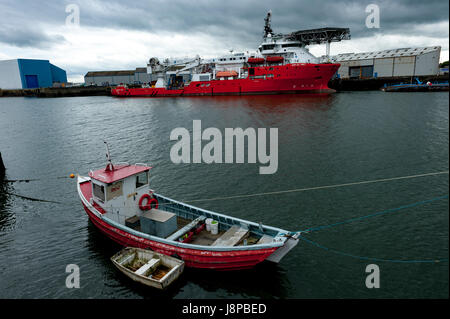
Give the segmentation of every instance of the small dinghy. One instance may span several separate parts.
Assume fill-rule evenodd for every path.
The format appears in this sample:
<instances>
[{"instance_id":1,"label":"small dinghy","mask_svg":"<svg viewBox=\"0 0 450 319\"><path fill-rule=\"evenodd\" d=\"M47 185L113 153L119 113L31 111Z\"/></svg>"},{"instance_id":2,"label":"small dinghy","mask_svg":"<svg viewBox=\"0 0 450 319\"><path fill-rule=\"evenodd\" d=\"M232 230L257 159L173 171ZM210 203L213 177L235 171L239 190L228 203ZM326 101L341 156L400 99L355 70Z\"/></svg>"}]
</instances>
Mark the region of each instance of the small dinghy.
<instances>
[{"instance_id":1,"label":"small dinghy","mask_svg":"<svg viewBox=\"0 0 450 319\"><path fill-rule=\"evenodd\" d=\"M137 248L127 247L111 257L111 261L120 271L133 280L148 286L154 287L162 290L168 286L180 276L184 269L184 262L176 258L167 256L153 251Z\"/></svg>"}]
</instances>

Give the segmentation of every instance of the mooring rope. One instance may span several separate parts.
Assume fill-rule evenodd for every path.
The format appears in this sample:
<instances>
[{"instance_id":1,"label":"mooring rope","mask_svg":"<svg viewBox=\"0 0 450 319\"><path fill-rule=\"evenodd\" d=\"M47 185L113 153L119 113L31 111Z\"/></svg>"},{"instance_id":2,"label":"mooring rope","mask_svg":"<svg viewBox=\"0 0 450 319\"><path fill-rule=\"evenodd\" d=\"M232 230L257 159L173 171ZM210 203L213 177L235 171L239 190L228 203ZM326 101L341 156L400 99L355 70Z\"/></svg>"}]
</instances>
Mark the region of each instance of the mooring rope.
<instances>
[{"instance_id":1,"label":"mooring rope","mask_svg":"<svg viewBox=\"0 0 450 319\"><path fill-rule=\"evenodd\" d=\"M405 176L363 181L347 183L331 185L313 187L305 188L300 188L287 190L267 192L261 193L248 194L228 196L224 197L218 197L201 199L183 200L183 202L190 203L197 202L222 200L242 198L271 195L299 192L314 190L333 188L353 186L353 185L357 185L374 183L391 181L416 178L436 175L449 174L449 171L442 171L440 172L436 172L420 174Z\"/></svg>"},{"instance_id":2,"label":"mooring rope","mask_svg":"<svg viewBox=\"0 0 450 319\"><path fill-rule=\"evenodd\" d=\"M20 198L32 201L44 202L60 204L64 204L64 203L56 201L42 199L36 198L25 196L18 194L8 192L4 192L7 194L11 196L15 196Z\"/></svg>"},{"instance_id":3,"label":"mooring rope","mask_svg":"<svg viewBox=\"0 0 450 319\"><path fill-rule=\"evenodd\" d=\"M47 180L50 178L38 178L34 179L17 179L11 180L7 179L3 181L5 182L10 183L20 182L24 182L29 183L27 182L36 181ZM61 176L57 177L53 177L50 179L63 179L72 178L69 176Z\"/></svg>"},{"instance_id":4,"label":"mooring rope","mask_svg":"<svg viewBox=\"0 0 450 319\"><path fill-rule=\"evenodd\" d=\"M310 228L303 230L297 232L312 232L341 225L373 217L397 212L404 209L410 208L421 205L448 198L449 194L445 195L426 200L424 200L404 205L394 208L388 209L371 214L363 216L348 219L343 221L321 226Z\"/></svg>"},{"instance_id":5,"label":"mooring rope","mask_svg":"<svg viewBox=\"0 0 450 319\"><path fill-rule=\"evenodd\" d=\"M371 257L361 256L356 255L348 253L331 248L326 247L318 243L300 236L299 239L317 247L323 250L339 255L361 260L378 262L399 263L431 263L448 262L449 260L448 258L444 258L428 259L423 260L417 259L413 260L397 259L387 259Z\"/></svg>"},{"instance_id":6,"label":"mooring rope","mask_svg":"<svg viewBox=\"0 0 450 319\"><path fill-rule=\"evenodd\" d=\"M291 232L287 234L280 234L283 235L287 235L291 236L296 235L300 233L299 239L304 241L321 249L338 255L344 256L367 261L381 262L398 263L429 263L448 262L449 258L438 258L422 260L388 259L379 258L363 256L359 256L324 246L318 243L304 237L300 234L308 233L333 227L372 217L378 216L391 213L397 212L404 209L410 208L421 205L448 198L449 194L437 197L432 199L420 201L413 203L385 210L371 214L359 217L349 219L339 222L335 223L307 229L303 230L304 231Z\"/></svg>"}]
</instances>

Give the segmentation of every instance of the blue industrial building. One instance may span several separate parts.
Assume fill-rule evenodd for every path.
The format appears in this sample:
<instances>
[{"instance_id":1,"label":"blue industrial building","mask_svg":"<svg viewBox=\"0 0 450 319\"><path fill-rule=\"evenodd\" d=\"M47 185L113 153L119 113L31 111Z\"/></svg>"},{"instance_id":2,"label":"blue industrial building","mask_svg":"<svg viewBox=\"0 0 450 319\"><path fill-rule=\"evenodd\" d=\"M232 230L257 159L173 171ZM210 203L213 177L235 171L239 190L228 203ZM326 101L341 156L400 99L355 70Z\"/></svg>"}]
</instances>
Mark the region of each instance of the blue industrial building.
<instances>
[{"instance_id":1,"label":"blue industrial building","mask_svg":"<svg viewBox=\"0 0 450 319\"><path fill-rule=\"evenodd\" d=\"M47 60L23 59L16 59L12 60L6 60L0 61L0 88L5 89L14 89L39 88L52 87L56 84L60 84L67 83L67 78L66 71L52 64Z\"/></svg>"}]
</instances>

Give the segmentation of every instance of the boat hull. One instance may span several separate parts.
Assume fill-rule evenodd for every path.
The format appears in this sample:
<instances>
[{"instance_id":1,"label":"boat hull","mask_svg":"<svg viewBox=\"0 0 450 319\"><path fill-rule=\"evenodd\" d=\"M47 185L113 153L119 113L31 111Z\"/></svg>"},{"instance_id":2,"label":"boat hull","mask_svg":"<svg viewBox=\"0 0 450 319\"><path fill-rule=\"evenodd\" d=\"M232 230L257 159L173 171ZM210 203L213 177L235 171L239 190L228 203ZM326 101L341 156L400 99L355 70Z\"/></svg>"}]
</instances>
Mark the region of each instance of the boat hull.
<instances>
[{"instance_id":1,"label":"boat hull","mask_svg":"<svg viewBox=\"0 0 450 319\"><path fill-rule=\"evenodd\" d=\"M234 251L212 251L195 249L181 248L174 245L165 244L132 234L117 228L109 224L95 214L87 207L83 204L85 210L91 221L101 232L114 241L124 247L134 247L148 249L170 256L177 256L185 262L186 267L214 269L219 270L235 270L251 268L268 258L272 253L276 251L277 247L254 250Z\"/></svg>"}]
</instances>

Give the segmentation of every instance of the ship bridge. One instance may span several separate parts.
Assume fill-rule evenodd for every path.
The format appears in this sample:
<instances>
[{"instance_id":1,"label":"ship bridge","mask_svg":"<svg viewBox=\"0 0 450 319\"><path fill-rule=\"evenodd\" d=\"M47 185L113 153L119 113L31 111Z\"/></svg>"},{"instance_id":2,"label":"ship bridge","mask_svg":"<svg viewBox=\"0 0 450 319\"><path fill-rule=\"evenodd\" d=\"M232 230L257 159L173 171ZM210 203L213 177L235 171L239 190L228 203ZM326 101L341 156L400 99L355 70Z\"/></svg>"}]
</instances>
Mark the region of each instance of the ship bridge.
<instances>
[{"instance_id":1,"label":"ship bridge","mask_svg":"<svg viewBox=\"0 0 450 319\"><path fill-rule=\"evenodd\" d=\"M339 42L343 40L351 40L350 29L348 28L344 28L330 27L302 30L297 31L286 34L274 34L271 25L271 18L273 12L269 11L265 19L264 36L263 35L264 40L271 39L269 38L281 39L285 41L290 41L299 43L303 47L314 44L326 44L326 56L329 57L330 55L330 46L331 42Z\"/></svg>"}]
</instances>

